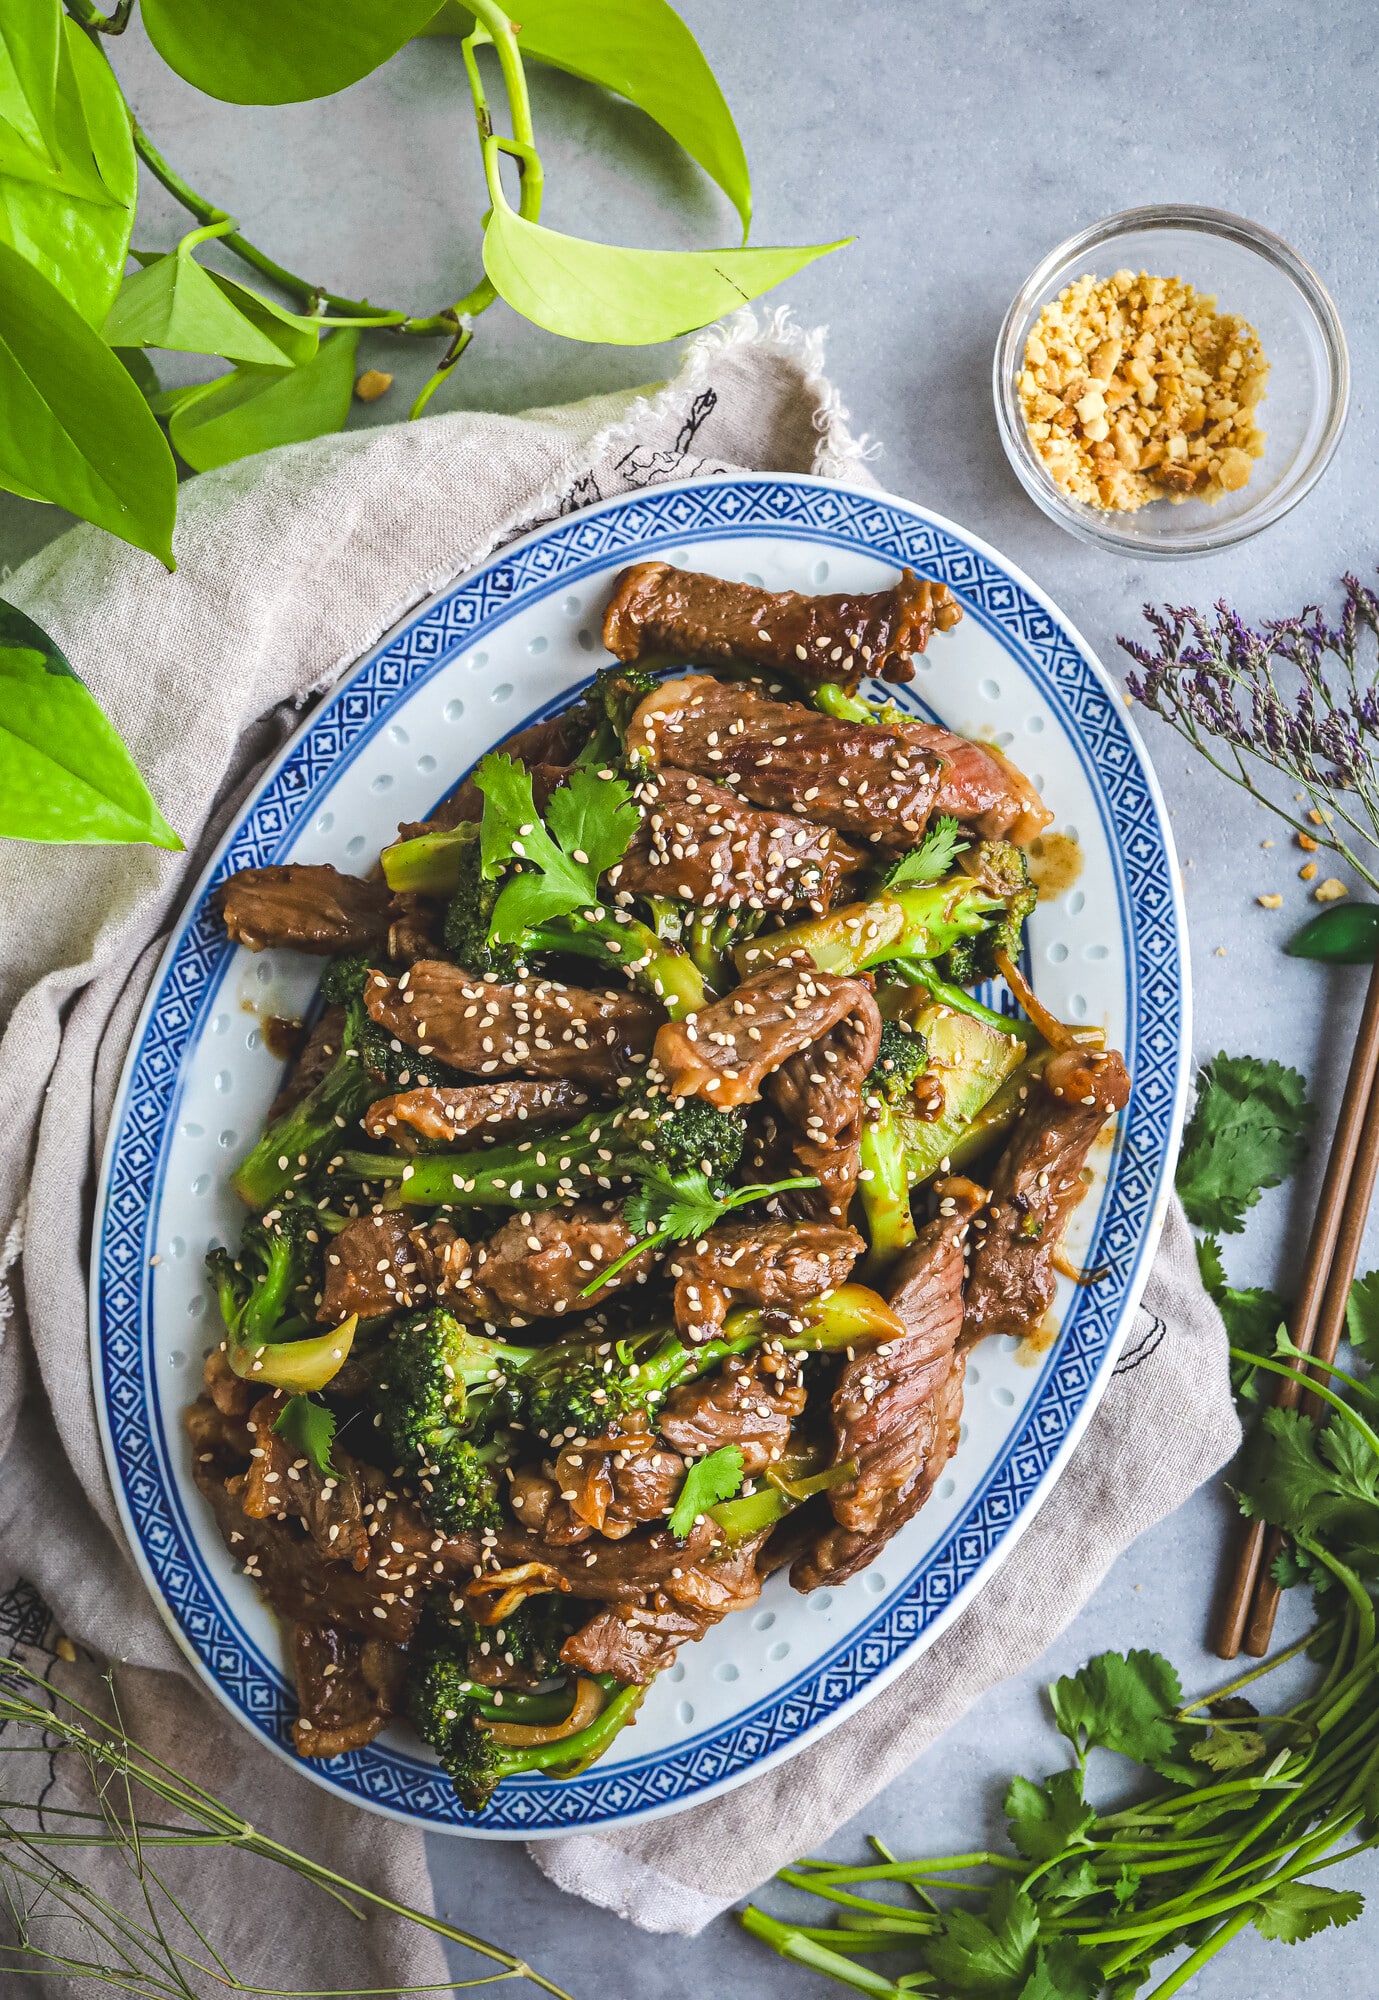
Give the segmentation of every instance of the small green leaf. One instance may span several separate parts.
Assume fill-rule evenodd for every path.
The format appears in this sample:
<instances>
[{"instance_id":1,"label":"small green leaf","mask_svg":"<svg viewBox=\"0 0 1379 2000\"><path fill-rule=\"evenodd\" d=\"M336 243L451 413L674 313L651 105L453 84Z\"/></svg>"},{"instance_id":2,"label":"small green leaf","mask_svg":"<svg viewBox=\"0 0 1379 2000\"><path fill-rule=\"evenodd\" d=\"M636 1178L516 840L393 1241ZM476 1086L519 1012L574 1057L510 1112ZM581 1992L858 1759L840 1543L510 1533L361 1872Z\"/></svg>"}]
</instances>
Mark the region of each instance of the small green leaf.
<instances>
[{"instance_id":1,"label":"small green leaf","mask_svg":"<svg viewBox=\"0 0 1379 2000\"><path fill-rule=\"evenodd\" d=\"M1293 1881L1280 1884L1265 1893L1254 1906L1253 1926L1267 1939L1293 1945L1331 1927L1342 1927L1356 1920L1364 1910L1364 1897L1357 1892L1336 1890L1321 1884Z\"/></svg>"},{"instance_id":2,"label":"small green leaf","mask_svg":"<svg viewBox=\"0 0 1379 2000\"><path fill-rule=\"evenodd\" d=\"M985 1919L961 1908L945 1913L941 1934L929 1941L924 1953L929 1971L952 1993L982 2000L1018 2000L1029 1974L1038 1934L1038 1915L1033 1901L1004 1877L991 1891Z\"/></svg>"},{"instance_id":3,"label":"small green leaf","mask_svg":"<svg viewBox=\"0 0 1379 2000\"><path fill-rule=\"evenodd\" d=\"M0 65L0 117L15 126L25 140L57 164L60 148L57 117L58 71L64 19L59 0L23 0L21 5L0 5L0 46L5 60Z\"/></svg>"},{"instance_id":4,"label":"small green leaf","mask_svg":"<svg viewBox=\"0 0 1379 2000\"><path fill-rule=\"evenodd\" d=\"M1198 1238L1195 1245L1199 1268L1206 1288L1222 1314L1231 1346L1265 1357L1273 1353L1277 1331L1286 1318L1286 1304L1268 1288L1234 1288L1227 1283L1218 1239L1210 1235ZM1252 1402L1269 1393L1269 1377L1233 1356L1231 1362L1231 1384L1237 1396Z\"/></svg>"},{"instance_id":5,"label":"small green leaf","mask_svg":"<svg viewBox=\"0 0 1379 2000\"><path fill-rule=\"evenodd\" d=\"M628 783L619 778L601 778L589 767L576 767L547 803L545 821L535 807L530 772L502 753L492 753L481 762L474 779L485 800L480 836L484 878L494 880L517 859L525 867L506 882L494 905L489 935L497 943L518 943L533 927L597 901L599 876L623 856L640 822Z\"/></svg>"},{"instance_id":6,"label":"small green leaf","mask_svg":"<svg viewBox=\"0 0 1379 2000\"><path fill-rule=\"evenodd\" d=\"M149 36L161 56L178 74L211 97L240 104L279 104L335 94L380 66L421 30L440 2L435 0L264 0L143 0L141 11Z\"/></svg>"},{"instance_id":7,"label":"small green leaf","mask_svg":"<svg viewBox=\"0 0 1379 2000\"><path fill-rule=\"evenodd\" d=\"M907 853L891 868L886 877L886 888L893 888L941 879L950 869L957 854L965 850L970 843L960 838L958 822L950 816L943 816L927 831L918 846Z\"/></svg>"},{"instance_id":8,"label":"small green leaf","mask_svg":"<svg viewBox=\"0 0 1379 2000\"><path fill-rule=\"evenodd\" d=\"M172 565L171 538L176 508L176 471L167 443L143 395L115 355L53 284L7 244L0 243L0 482L62 506Z\"/></svg>"},{"instance_id":9,"label":"small green leaf","mask_svg":"<svg viewBox=\"0 0 1379 2000\"><path fill-rule=\"evenodd\" d=\"M24 612L0 600L0 837L49 842L98 843L142 842L178 850L184 844L164 820L118 734L54 642Z\"/></svg>"},{"instance_id":10,"label":"small green leaf","mask_svg":"<svg viewBox=\"0 0 1379 2000\"><path fill-rule=\"evenodd\" d=\"M1091 1952L1078 1946L1073 1938L1064 1937L1039 1945L1033 1970L1019 1993L1018 2000L1096 2000L1103 1990L1105 1983L1099 1962Z\"/></svg>"},{"instance_id":11,"label":"small green leaf","mask_svg":"<svg viewBox=\"0 0 1379 2000\"><path fill-rule=\"evenodd\" d=\"M620 345L653 344L696 330L754 298L850 240L797 248L756 248L677 252L621 248L564 235L523 219L501 202L492 210L483 240L484 270L504 300L527 319L569 339Z\"/></svg>"},{"instance_id":12,"label":"small green leaf","mask_svg":"<svg viewBox=\"0 0 1379 2000\"><path fill-rule=\"evenodd\" d=\"M341 430L348 414L353 387L357 329L339 330L322 339L315 360L289 372L240 366L180 402L170 416L170 432L174 446L192 468L201 472L272 448Z\"/></svg>"},{"instance_id":13,"label":"small green leaf","mask_svg":"<svg viewBox=\"0 0 1379 2000\"><path fill-rule=\"evenodd\" d=\"M138 348L125 349L115 348L116 357L144 396L150 401L161 393L156 372L147 356Z\"/></svg>"},{"instance_id":14,"label":"small green leaf","mask_svg":"<svg viewBox=\"0 0 1379 2000\"><path fill-rule=\"evenodd\" d=\"M1153 1767L1174 1757L1178 1747L1174 1719L1183 1699L1176 1670L1160 1655L1138 1648L1127 1654L1107 1652L1093 1658L1076 1675L1062 1678L1049 1690L1058 1730L1080 1750L1101 1746Z\"/></svg>"},{"instance_id":15,"label":"small green leaf","mask_svg":"<svg viewBox=\"0 0 1379 2000\"><path fill-rule=\"evenodd\" d=\"M1354 1280L1349 1291L1346 1309L1346 1324L1347 1338L1356 1352L1373 1367L1379 1367L1379 1271L1374 1271Z\"/></svg>"},{"instance_id":16,"label":"small green leaf","mask_svg":"<svg viewBox=\"0 0 1379 2000\"><path fill-rule=\"evenodd\" d=\"M1085 1844L1084 1837L1096 1818L1095 1811L1083 1801L1080 1772L1064 1771L1055 1774L1041 1787L1022 1777L1014 1778L1005 1798L1005 1811L1011 1826L1011 1837L1020 1854L1038 1863L1051 1861L1072 1847Z\"/></svg>"},{"instance_id":17,"label":"small green leaf","mask_svg":"<svg viewBox=\"0 0 1379 2000\"><path fill-rule=\"evenodd\" d=\"M1297 1166L1305 1150L1312 1114L1302 1075L1276 1061L1220 1054L1201 1072L1197 1102L1186 1129L1175 1182L1189 1220L1198 1228L1235 1234L1243 1229L1246 1211L1258 1201L1262 1190L1279 1185Z\"/></svg>"},{"instance_id":18,"label":"small green leaf","mask_svg":"<svg viewBox=\"0 0 1379 2000\"><path fill-rule=\"evenodd\" d=\"M211 355L273 369L284 369L291 365L280 344L267 337L197 262L193 253L206 234L198 229L182 239L174 251L126 277L102 331L110 346L129 349L149 347Z\"/></svg>"},{"instance_id":19,"label":"small green leaf","mask_svg":"<svg viewBox=\"0 0 1379 2000\"><path fill-rule=\"evenodd\" d=\"M726 1445L691 1464L669 1520L670 1532L681 1541L689 1536L698 1516L714 1505L730 1498L738 1491L744 1476L744 1460L742 1450L737 1445Z\"/></svg>"},{"instance_id":20,"label":"small green leaf","mask_svg":"<svg viewBox=\"0 0 1379 2000\"><path fill-rule=\"evenodd\" d=\"M121 91L105 58L73 21L64 18L58 58L55 120L57 159L30 143L20 128L0 117L0 239L37 267L94 327L101 324L118 289L127 256L137 194L137 168L128 113ZM12 96L19 86L8 47L0 45L0 100Z\"/></svg>"},{"instance_id":21,"label":"small green leaf","mask_svg":"<svg viewBox=\"0 0 1379 2000\"><path fill-rule=\"evenodd\" d=\"M236 309L272 343L277 347L290 365L300 366L310 361L316 352L321 332L319 321L296 312L255 292L241 282L218 271L210 270L206 274Z\"/></svg>"},{"instance_id":22,"label":"small green leaf","mask_svg":"<svg viewBox=\"0 0 1379 2000\"><path fill-rule=\"evenodd\" d=\"M274 1422L272 1430L308 1459L314 1468L325 1477L338 1477L330 1456L336 1430L336 1418L328 1406L314 1401L306 1393L290 1396Z\"/></svg>"},{"instance_id":23,"label":"small green leaf","mask_svg":"<svg viewBox=\"0 0 1379 2000\"><path fill-rule=\"evenodd\" d=\"M1336 964L1372 964L1379 953L1379 905L1346 904L1335 906L1316 915L1288 941L1284 948L1287 955Z\"/></svg>"},{"instance_id":24,"label":"small green leaf","mask_svg":"<svg viewBox=\"0 0 1379 2000\"><path fill-rule=\"evenodd\" d=\"M1233 1730L1214 1725L1200 1741L1191 1745L1189 1755L1193 1761L1203 1764L1216 1773L1228 1773L1254 1763L1264 1756L1268 1747L1265 1737L1257 1730Z\"/></svg>"}]
</instances>

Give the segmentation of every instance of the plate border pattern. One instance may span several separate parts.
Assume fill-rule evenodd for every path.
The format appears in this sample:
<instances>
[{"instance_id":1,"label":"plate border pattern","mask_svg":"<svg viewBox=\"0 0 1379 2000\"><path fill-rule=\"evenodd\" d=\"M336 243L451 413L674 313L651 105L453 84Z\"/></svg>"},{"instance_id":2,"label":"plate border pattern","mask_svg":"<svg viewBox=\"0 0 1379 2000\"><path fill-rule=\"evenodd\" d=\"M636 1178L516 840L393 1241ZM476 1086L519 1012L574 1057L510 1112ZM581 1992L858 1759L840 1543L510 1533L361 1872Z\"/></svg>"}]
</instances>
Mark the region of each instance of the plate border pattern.
<instances>
[{"instance_id":1,"label":"plate border pattern","mask_svg":"<svg viewBox=\"0 0 1379 2000\"><path fill-rule=\"evenodd\" d=\"M408 618L308 719L241 814L173 935L134 1039L108 1143L93 1254L93 1350L111 1473L133 1543L174 1630L204 1675L251 1729L282 1750L296 1706L286 1684L241 1629L194 1546L163 1461L149 1347L150 1285L162 1161L177 1102L180 1071L231 951L213 909L212 891L229 873L278 860L310 814L321 787L386 724L398 701L522 605L615 561L723 535L813 538L942 578L1075 726L1077 745L1110 835L1128 944L1130 1105L1113 1155L1090 1260L1110 1268L1106 1282L1078 1293L1028 1410L963 1517L874 1617L788 1687L685 1746L564 1783L534 1778L503 1786L479 1825L466 1817L433 1763L380 1741L313 1770L314 1776L355 1801L427 1826L520 1836L590 1828L689 1803L744 1778L833 1722L896 1670L1019 1528L1077 1428L1133 1311L1182 1111L1187 962L1172 853L1152 774L1108 678L1048 606L962 530L902 501L817 480L768 477L701 481L647 490L559 520L505 551Z\"/></svg>"}]
</instances>

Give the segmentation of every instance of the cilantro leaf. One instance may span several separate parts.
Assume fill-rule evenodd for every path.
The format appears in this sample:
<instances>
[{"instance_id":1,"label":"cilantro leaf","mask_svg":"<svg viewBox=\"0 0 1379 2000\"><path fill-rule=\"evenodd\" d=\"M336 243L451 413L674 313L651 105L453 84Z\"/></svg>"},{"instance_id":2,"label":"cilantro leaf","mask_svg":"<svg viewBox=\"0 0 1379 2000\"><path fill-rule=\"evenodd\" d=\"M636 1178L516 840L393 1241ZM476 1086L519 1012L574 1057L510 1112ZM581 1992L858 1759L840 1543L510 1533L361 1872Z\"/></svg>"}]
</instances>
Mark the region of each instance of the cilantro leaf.
<instances>
[{"instance_id":1,"label":"cilantro leaf","mask_svg":"<svg viewBox=\"0 0 1379 2000\"><path fill-rule=\"evenodd\" d=\"M1034 1902L1005 1878L991 1890L985 1918L960 1908L944 1914L941 1933L929 1941L924 1954L929 1971L954 1994L978 1996L978 2000L1021 2000L1038 1934L1038 1917Z\"/></svg>"},{"instance_id":2,"label":"cilantro leaf","mask_svg":"<svg viewBox=\"0 0 1379 2000\"><path fill-rule=\"evenodd\" d=\"M1097 1959L1088 1951L1078 1946L1073 1939L1064 1937L1039 1946L1033 1971L1019 1992L1018 2000L1095 2000L1103 1990L1105 1981Z\"/></svg>"},{"instance_id":3,"label":"cilantro leaf","mask_svg":"<svg viewBox=\"0 0 1379 2000\"><path fill-rule=\"evenodd\" d=\"M1041 1787L1020 1776L1014 1779L1007 1793L1004 1808L1010 1823L1012 1841L1021 1855L1035 1862L1049 1862L1075 1845L1084 1845L1083 1836L1096 1818L1094 1810L1083 1801L1080 1772L1067 1770L1054 1774Z\"/></svg>"},{"instance_id":4,"label":"cilantro leaf","mask_svg":"<svg viewBox=\"0 0 1379 2000\"><path fill-rule=\"evenodd\" d=\"M946 814L934 822L918 845L903 856L888 873L885 886L891 888L937 880L948 872L957 854L966 850L970 843L959 838L958 821Z\"/></svg>"},{"instance_id":5,"label":"cilantro leaf","mask_svg":"<svg viewBox=\"0 0 1379 2000\"><path fill-rule=\"evenodd\" d=\"M1330 1927L1342 1927L1356 1920L1364 1910L1364 1897L1357 1892L1336 1890L1321 1884L1294 1881L1281 1884L1270 1890L1254 1905L1253 1925L1266 1939L1291 1944L1307 1939Z\"/></svg>"},{"instance_id":6,"label":"cilantro leaf","mask_svg":"<svg viewBox=\"0 0 1379 2000\"><path fill-rule=\"evenodd\" d=\"M1379 1367L1379 1270L1356 1279L1351 1285L1346 1308L1346 1322L1347 1338L1358 1355L1372 1366Z\"/></svg>"},{"instance_id":7,"label":"cilantro leaf","mask_svg":"<svg viewBox=\"0 0 1379 2000\"><path fill-rule=\"evenodd\" d=\"M1269 1288L1234 1288L1227 1283L1217 1238L1209 1235L1197 1239L1195 1246L1199 1268L1206 1288L1222 1315L1231 1345L1265 1357L1273 1353L1277 1331L1286 1318L1285 1303ZM1238 1397L1255 1402L1268 1392L1268 1378L1250 1365L1233 1357L1230 1364L1232 1387Z\"/></svg>"},{"instance_id":8,"label":"cilantro leaf","mask_svg":"<svg viewBox=\"0 0 1379 2000\"><path fill-rule=\"evenodd\" d=\"M629 787L620 777L602 778L587 768L576 768L548 800L545 823L535 808L530 770L502 753L490 753L479 765L474 781L486 799L480 833L481 868L485 879L493 880L517 860L522 868L506 882L494 906L489 935L498 943L520 943L531 928L597 901L599 876L623 856L641 821Z\"/></svg>"},{"instance_id":9,"label":"cilantro leaf","mask_svg":"<svg viewBox=\"0 0 1379 2000\"><path fill-rule=\"evenodd\" d=\"M1175 1182L1189 1220L1199 1228L1236 1234L1243 1229L1245 1215L1264 1189L1277 1186L1294 1170L1303 1154L1312 1113L1301 1074L1273 1060L1229 1056L1222 1052L1201 1073L1197 1103L1186 1131Z\"/></svg>"},{"instance_id":10,"label":"cilantro leaf","mask_svg":"<svg viewBox=\"0 0 1379 2000\"><path fill-rule=\"evenodd\" d=\"M306 1394L296 1394L287 1401L273 1424L273 1431L308 1459L318 1472L328 1477L338 1476L330 1458L336 1429L336 1417L326 1405L314 1401Z\"/></svg>"},{"instance_id":11,"label":"cilantro leaf","mask_svg":"<svg viewBox=\"0 0 1379 2000\"><path fill-rule=\"evenodd\" d=\"M1155 1767L1175 1761L1178 1744L1174 1721L1183 1696L1176 1670L1160 1655L1139 1649L1126 1654L1107 1652L1094 1657L1075 1675L1059 1679L1050 1690L1056 1724L1082 1756L1090 1747L1103 1747Z\"/></svg>"},{"instance_id":12,"label":"cilantro leaf","mask_svg":"<svg viewBox=\"0 0 1379 2000\"><path fill-rule=\"evenodd\" d=\"M1190 1747L1189 1755L1194 1761L1206 1765L1216 1773L1226 1773L1252 1764L1266 1753L1267 1741L1260 1732L1252 1730L1230 1730L1214 1724L1205 1737Z\"/></svg>"},{"instance_id":13,"label":"cilantro leaf","mask_svg":"<svg viewBox=\"0 0 1379 2000\"><path fill-rule=\"evenodd\" d=\"M638 1239L623 1255L602 1270L579 1294L583 1299L591 1296L647 1249L704 1235L726 1214L739 1207L788 1190L819 1186L816 1176L798 1176L770 1184L756 1184L727 1191L717 1190L700 1168L674 1174L659 1160L643 1167L633 1164L630 1170L638 1174L639 1182L624 1204L624 1221Z\"/></svg>"},{"instance_id":14,"label":"cilantro leaf","mask_svg":"<svg viewBox=\"0 0 1379 2000\"><path fill-rule=\"evenodd\" d=\"M1368 1554L1379 1548L1379 1465L1362 1435L1340 1417L1331 1419L1321 1430L1298 1410L1269 1408L1252 1443L1239 1499L1243 1511L1284 1528L1302 1543L1323 1543L1343 1559L1356 1548ZM1330 1579L1325 1572L1314 1576L1302 1548L1294 1551L1292 1566L1325 1589Z\"/></svg>"},{"instance_id":15,"label":"cilantro leaf","mask_svg":"<svg viewBox=\"0 0 1379 2000\"><path fill-rule=\"evenodd\" d=\"M744 1460L742 1450L735 1445L726 1445L691 1464L669 1520L670 1532L678 1539L684 1539L690 1534L697 1517L713 1505L731 1498L741 1486L744 1475Z\"/></svg>"}]
</instances>

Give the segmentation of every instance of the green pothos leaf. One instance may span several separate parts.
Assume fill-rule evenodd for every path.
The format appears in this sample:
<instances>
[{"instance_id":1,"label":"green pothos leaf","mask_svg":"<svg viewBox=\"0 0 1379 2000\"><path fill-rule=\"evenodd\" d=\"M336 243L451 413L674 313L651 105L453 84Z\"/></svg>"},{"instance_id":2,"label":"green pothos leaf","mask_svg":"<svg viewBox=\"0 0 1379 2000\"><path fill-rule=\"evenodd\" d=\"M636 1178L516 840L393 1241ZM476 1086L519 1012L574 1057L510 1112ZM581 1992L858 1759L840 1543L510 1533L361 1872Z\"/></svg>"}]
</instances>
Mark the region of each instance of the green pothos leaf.
<instances>
[{"instance_id":1,"label":"green pothos leaf","mask_svg":"<svg viewBox=\"0 0 1379 2000\"><path fill-rule=\"evenodd\" d=\"M101 331L112 347L129 349L147 347L205 354L279 370L292 365L279 342L270 339L196 260L194 251L209 235L200 228L184 237L173 251L127 276ZM313 349L317 335L310 336Z\"/></svg>"},{"instance_id":2,"label":"green pothos leaf","mask_svg":"<svg viewBox=\"0 0 1379 2000\"><path fill-rule=\"evenodd\" d=\"M0 49L4 54L0 67L0 117L15 127L24 139L56 164L60 144L57 126L57 92L59 56L63 35L63 15L59 0L22 0L22 5L0 5Z\"/></svg>"},{"instance_id":3,"label":"green pothos leaf","mask_svg":"<svg viewBox=\"0 0 1379 2000\"><path fill-rule=\"evenodd\" d=\"M729 197L741 218L745 238L752 212L750 176L742 144L726 100L694 36L666 0L599 0L598 6L571 6L568 0L522 0L519 41L522 53L606 88L636 104L686 150Z\"/></svg>"},{"instance_id":4,"label":"green pothos leaf","mask_svg":"<svg viewBox=\"0 0 1379 2000\"><path fill-rule=\"evenodd\" d=\"M171 412L169 426L173 445L192 468L201 472L272 448L341 430L348 414L353 385L358 332L348 328L322 338L316 357L303 366L288 371L242 366L181 398Z\"/></svg>"},{"instance_id":5,"label":"green pothos leaf","mask_svg":"<svg viewBox=\"0 0 1379 2000\"><path fill-rule=\"evenodd\" d=\"M58 46L52 148L39 146L25 124L12 116L21 90L11 40L0 43L0 239L37 267L93 326L101 324L118 288L126 259L137 194L137 168L127 107L107 61L75 23L64 17ZM0 14L13 12L12 0Z\"/></svg>"},{"instance_id":6,"label":"green pothos leaf","mask_svg":"<svg viewBox=\"0 0 1379 2000\"><path fill-rule=\"evenodd\" d=\"M162 816L115 728L75 673L56 643L24 612L0 600L0 836L47 842L143 842L177 850L183 844Z\"/></svg>"},{"instance_id":7,"label":"green pothos leaf","mask_svg":"<svg viewBox=\"0 0 1379 2000\"><path fill-rule=\"evenodd\" d=\"M501 202L491 212L482 244L485 271L502 298L523 316L565 338L627 346L658 343L699 328L758 296L851 239L806 247L676 251L630 249L571 237L527 221Z\"/></svg>"},{"instance_id":8,"label":"green pothos leaf","mask_svg":"<svg viewBox=\"0 0 1379 2000\"><path fill-rule=\"evenodd\" d=\"M164 60L183 78L214 98L242 104L277 104L329 96L372 72L417 34L435 11L440 0L266 0L143 0L142 15L151 40Z\"/></svg>"},{"instance_id":9,"label":"green pothos leaf","mask_svg":"<svg viewBox=\"0 0 1379 2000\"><path fill-rule=\"evenodd\" d=\"M176 471L167 443L143 395L121 362L54 285L9 245L0 241L0 486L59 505L157 556L172 568L171 537L176 508Z\"/></svg>"}]
</instances>

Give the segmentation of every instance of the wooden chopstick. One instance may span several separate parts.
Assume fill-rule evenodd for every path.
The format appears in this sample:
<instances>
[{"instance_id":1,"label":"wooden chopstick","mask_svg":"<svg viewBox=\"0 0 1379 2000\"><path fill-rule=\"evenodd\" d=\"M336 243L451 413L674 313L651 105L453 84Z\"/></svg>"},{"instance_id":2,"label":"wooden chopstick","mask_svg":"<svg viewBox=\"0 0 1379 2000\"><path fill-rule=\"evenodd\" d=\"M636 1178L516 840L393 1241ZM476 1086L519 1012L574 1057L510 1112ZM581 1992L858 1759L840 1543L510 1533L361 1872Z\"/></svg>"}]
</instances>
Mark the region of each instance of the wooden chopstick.
<instances>
[{"instance_id":1,"label":"wooden chopstick","mask_svg":"<svg viewBox=\"0 0 1379 2000\"><path fill-rule=\"evenodd\" d=\"M1371 972L1357 1037L1308 1245L1292 1333L1296 1347L1329 1362L1333 1357L1344 1325L1345 1303L1354 1273L1379 1160L1379 960ZM1266 1651L1280 1594L1271 1569L1282 1538L1260 1521L1245 1522L1230 1583L1222 1604L1215 1641L1219 1657L1236 1658L1243 1644L1253 1657ZM1301 1392L1297 1380L1277 1377L1276 1405L1286 1408L1297 1406Z\"/></svg>"}]
</instances>

